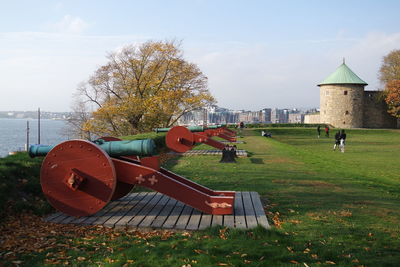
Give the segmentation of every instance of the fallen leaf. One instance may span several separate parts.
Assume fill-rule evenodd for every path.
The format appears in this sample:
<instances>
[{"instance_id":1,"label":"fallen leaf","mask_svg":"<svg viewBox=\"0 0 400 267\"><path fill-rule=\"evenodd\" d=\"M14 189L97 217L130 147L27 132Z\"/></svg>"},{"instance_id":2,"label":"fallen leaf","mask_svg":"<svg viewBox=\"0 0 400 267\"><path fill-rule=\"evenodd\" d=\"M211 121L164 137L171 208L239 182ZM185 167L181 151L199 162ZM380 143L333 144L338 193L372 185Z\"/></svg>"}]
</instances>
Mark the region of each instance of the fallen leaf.
<instances>
[{"instance_id":1,"label":"fallen leaf","mask_svg":"<svg viewBox=\"0 0 400 267\"><path fill-rule=\"evenodd\" d=\"M300 263L294 260L291 260L290 263L297 264L298 264Z\"/></svg>"},{"instance_id":2,"label":"fallen leaf","mask_svg":"<svg viewBox=\"0 0 400 267\"><path fill-rule=\"evenodd\" d=\"M200 249L194 249L193 251L199 254L207 254L206 251L204 251Z\"/></svg>"},{"instance_id":3,"label":"fallen leaf","mask_svg":"<svg viewBox=\"0 0 400 267\"><path fill-rule=\"evenodd\" d=\"M335 265L336 263L332 261L325 261L326 265L327 264Z\"/></svg>"},{"instance_id":4,"label":"fallen leaf","mask_svg":"<svg viewBox=\"0 0 400 267\"><path fill-rule=\"evenodd\" d=\"M87 259L85 257L81 257L81 256L76 259L79 261L84 261Z\"/></svg>"}]
</instances>

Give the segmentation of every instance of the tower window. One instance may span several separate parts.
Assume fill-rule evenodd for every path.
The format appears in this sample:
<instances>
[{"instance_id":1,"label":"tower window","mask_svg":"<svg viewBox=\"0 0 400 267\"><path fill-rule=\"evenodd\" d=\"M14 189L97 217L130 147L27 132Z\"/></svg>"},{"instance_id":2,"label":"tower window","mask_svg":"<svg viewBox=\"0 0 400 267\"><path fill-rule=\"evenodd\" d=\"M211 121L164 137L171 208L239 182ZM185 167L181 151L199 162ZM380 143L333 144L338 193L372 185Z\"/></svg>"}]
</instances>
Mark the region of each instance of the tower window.
<instances>
[{"instance_id":1,"label":"tower window","mask_svg":"<svg viewBox=\"0 0 400 267\"><path fill-rule=\"evenodd\" d=\"M347 89L345 92L344 90L344 95L347 95L348 93Z\"/></svg>"},{"instance_id":2,"label":"tower window","mask_svg":"<svg viewBox=\"0 0 400 267\"><path fill-rule=\"evenodd\" d=\"M349 111L345 111L345 115L348 115L349 113Z\"/></svg>"}]
</instances>

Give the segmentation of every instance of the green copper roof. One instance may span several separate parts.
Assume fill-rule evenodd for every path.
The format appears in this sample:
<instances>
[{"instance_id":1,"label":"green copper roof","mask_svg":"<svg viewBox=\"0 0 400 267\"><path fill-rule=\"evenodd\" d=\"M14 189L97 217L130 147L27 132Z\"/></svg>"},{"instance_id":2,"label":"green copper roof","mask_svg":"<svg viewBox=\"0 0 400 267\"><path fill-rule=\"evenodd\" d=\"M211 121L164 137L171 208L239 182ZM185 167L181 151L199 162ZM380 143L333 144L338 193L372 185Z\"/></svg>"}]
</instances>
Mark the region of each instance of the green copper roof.
<instances>
[{"instance_id":1,"label":"green copper roof","mask_svg":"<svg viewBox=\"0 0 400 267\"><path fill-rule=\"evenodd\" d=\"M335 72L330 75L317 86L332 84L356 84L367 85L367 83L361 79L344 63L338 67Z\"/></svg>"}]
</instances>

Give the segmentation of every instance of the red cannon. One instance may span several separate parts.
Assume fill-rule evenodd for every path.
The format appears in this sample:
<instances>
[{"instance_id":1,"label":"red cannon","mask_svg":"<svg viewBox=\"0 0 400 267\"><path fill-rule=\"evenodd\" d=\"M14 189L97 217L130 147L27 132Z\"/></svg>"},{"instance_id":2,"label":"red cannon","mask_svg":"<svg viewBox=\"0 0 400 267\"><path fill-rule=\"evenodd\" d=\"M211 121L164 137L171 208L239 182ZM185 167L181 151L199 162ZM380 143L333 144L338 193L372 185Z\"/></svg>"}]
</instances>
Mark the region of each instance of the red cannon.
<instances>
[{"instance_id":1,"label":"red cannon","mask_svg":"<svg viewBox=\"0 0 400 267\"><path fill-rule=\"evenodd\" d=\"M109 201L120 198L129 193L136 184L159 192L182 202L207 214L233 214L233 208L235 191L214 191L160 167L158 157L153 155L155 146L152 140L119 141L115 138L104 138L99 142L95 143L83 140L76 140L66 141L55 146L45 146L35 145L30 147L30 153L31 157L40 156L46 156L42 164L40 178L43 192L52 206L63 213L77 217L91 215L102 209Z\"/></svg>"},{"instance_id":2,"label":"red cannon","mask_svg":"<svg viewBox=\"0 0 400 267\"><path fill-rule=\"evenodd\" d=\"M216 136L223 137L223 138L233 143L237 139L230 135L230 132L225 132L224 128L209 128L201 126L183 127L185 126L176 126L171 128L160 128L155 130L158 132L167 132L166 139L166 143L167 147L176 152L183 153L187 151L192 149L195 145L199 143L203 143L211 146L218 149L222 150L226 148L226 144L215 140L210 137Z\"/></svg>"},{"instance_id":3,"label":"red cannon","mask_svg":"<svg viewBox=\"0 0 400 267\"><path fill-rule=\"evenodd\" d=\"M226 140L230 142L236 142L236 132L229 129L225 126L219 125L213 125L209 126L193 126L185 127L191 132L193 132L206 135L210 137L215 136L217 136ZM158 132L168 132L175 127L171 128L156 128L155 131Z\"/></svg>"}]
</instances>

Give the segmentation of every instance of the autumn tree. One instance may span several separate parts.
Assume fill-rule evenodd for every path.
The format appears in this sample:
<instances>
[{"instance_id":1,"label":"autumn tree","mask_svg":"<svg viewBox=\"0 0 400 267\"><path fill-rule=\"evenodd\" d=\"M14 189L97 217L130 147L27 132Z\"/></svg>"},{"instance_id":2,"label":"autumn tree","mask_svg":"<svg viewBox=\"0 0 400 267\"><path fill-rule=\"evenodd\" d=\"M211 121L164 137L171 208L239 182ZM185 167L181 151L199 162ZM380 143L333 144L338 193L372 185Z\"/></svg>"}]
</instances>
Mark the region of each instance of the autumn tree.
<instances>
[{"instance_id":1,"label":"autumn tree","mask_svg":"<svg viewBox=\"0 0 400 267\"><path fill-rule=\"evenodd\" d=\"M400 80L391 80L386 84L385 91L385 101L388 105L388 112L393 116L400 118Z\"/></svg>"},{"instance_id":2,"label":"autumn tree","mask_svg":"<svg viewBox=\"0 0 400 267\"><path fill-rule=\"evenodd\" d=\"M139 45L129 45L116 52L109 54L107 63L96 70L89 80L78 88L78 93L88 104L96 106L91 119L84 122L82 128L85 132L93 132L99 135L126 135L150 130L155 127L170 127L185 113L205 106L215 102L208 89L207 78L196 65L185 60L182 51L177 43L172 41L149 41Z\"/></svg>"},{"instance_id":3,"label":"autumn tree","mask_svg":"<svg viewBox=\"0 0 400 267\"><path fill-rule=\"evenodd\" d=\"M379 78L381 82L384 86L383 96L388 106L388 113L396 117L400 118L400 50L393 50L387 55L383 59L382 65L379 71Z\"/></svg>"},{"instance_id":4,"label":"autumn tree","mask_svg":"<svg viewBox=\"0 0 400 267\"><path fill-rule=\"evenodd\" d=\"M74 138L87 139L91 140L91 133L89 129L86 129L85 125L91 118L91 114L87 105L86 101L77 93L74 97L74 101L71 107L72 111L72 115L66 120L67 124L66 125L66 129L63 131L69 136L73 136Z\"/></svg>"},{"instance_id":5,"label":"autumn tree","mask_svg":"<svg viewBox=\"0 0 400 267\"><path fill-rule=\"evenodd\" d=\"M387 55L383 58L383 60L382 65L379 71L379 79L384 86L389 82L393 80L400 80L400 50L393 50Z\"/></svg>"}]
</instances>

